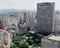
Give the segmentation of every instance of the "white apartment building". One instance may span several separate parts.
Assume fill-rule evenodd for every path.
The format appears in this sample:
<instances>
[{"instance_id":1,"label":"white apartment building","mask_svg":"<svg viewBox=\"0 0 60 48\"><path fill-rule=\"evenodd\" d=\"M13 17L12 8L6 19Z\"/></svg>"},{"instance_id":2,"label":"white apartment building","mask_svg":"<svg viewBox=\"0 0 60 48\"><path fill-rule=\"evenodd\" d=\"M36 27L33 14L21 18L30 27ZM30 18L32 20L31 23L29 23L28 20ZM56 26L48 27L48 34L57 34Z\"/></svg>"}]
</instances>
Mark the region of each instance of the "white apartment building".
<instances>
[{"instance_id":1,"label":"white apartment building","mask_svg":"<svg viewBox=\"0 0 60 48\"><path fill-rule=\"evenodd\" d=\"M9 48L10 48L11 40L10 35L11 34L6 31L7 30L0 29L0 47Z\"/></svg>"}]
</instances>

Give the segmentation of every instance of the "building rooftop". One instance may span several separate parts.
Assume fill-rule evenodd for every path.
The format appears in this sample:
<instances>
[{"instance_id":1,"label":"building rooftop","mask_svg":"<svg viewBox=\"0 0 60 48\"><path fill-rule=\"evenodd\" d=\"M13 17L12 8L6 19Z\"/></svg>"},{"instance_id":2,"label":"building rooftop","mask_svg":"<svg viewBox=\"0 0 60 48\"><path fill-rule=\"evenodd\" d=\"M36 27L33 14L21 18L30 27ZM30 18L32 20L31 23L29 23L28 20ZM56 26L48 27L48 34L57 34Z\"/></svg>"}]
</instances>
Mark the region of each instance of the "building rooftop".
<instances>
[{"instance_id":1,"label":"building rooftop","mask_svg":"<svg viewBox=\"0 0 60 48\"><path fill-rule=\"evenodd\" d=\"M57 36L53 35L51 36L47 39L58 41L60 41L60 36Z\"/></svg>"},{"instance_id":2,"label":"building rooftop","mask_svg":"<svg viewBox=\"0 0 60 48\"><path fill-rule=\"evenodd\" d=\"M7 30L0 29L0 32L3 32Z\"/></svg>"},{"instance_id":3,"label":"building rooftop","mask_svg":"<svg viewBox=\"0 0 60 48\"><path fill-rule=\"evenodd\" d=\"M41 5L43 6L46 5L50 6L48 5L56 4L53 2L44 2L40 3L37 3Z\"/></svg>"}]
</instances>

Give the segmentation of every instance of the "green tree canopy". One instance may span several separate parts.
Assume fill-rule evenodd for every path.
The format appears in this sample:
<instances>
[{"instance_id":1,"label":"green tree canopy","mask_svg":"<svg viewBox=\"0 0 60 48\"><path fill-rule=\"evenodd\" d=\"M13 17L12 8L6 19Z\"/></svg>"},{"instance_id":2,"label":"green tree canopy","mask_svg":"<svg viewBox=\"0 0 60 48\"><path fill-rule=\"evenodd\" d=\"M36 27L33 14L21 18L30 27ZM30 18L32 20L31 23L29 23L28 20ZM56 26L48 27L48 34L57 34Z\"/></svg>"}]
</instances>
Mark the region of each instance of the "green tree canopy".
<instances>
[{"instance_id":1,"label":"green tree canopy","mask_svg":"<svg viewBox=\"0 0 60 48\"><path fill-rule=\"evenodd\" d=\"M22 45L21 43L21 48L29 48L29 45L25 43L23 43Z\"/></svg>"}]
</instances>

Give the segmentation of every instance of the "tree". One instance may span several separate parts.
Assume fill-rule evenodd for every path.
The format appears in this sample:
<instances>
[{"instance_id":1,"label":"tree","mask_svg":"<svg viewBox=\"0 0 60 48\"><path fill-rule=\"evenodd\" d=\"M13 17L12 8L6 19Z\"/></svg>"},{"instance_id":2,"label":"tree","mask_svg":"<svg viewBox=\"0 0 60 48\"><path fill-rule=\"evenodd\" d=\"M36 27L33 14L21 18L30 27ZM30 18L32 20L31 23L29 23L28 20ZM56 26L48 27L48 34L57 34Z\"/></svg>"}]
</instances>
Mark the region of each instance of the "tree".
<instances>
[{"instance_id":1,"label":"tree","mask_svg":"<svg viewBox=\"0 0 60 48\"><path fill-rule=\"evenodd\" d=\"M12 44L10 48L19 48L16 44Z\"/></svg>"},{"instance_id":2,"label":"tree","mask_svg":"<svg viewBox=\"0 0 60 48\"><path fill-rule=\"evenodd\" d=\"M35 41L29 38L28 40L27 38L27 42L30 44L28 45L32 45L34 42Z\"/></svg>"},{"instance_id":3,"label":"tree","mask_svg":"<svg viewBox=\"0 0 60 48\"><path fill-rule=\"evenodd\" d=\"M27 27L27 31L30 31L30 29L31 28Z\"/></svg>"},{"instance_id":4,"label":"tree","mask_svg":"<svg viewBox=\"0 0 60 48\"><path fill-rule=\"evenodd\" d=\"M29 33L27 34L29 38L28 37L27 42L30 44L28 45L36 44L36 45L40 43L41 42L41 38L43 38L36 33L31 33L33 34ZM32 38L29 37L33 36L32 37Z\"/></svg>"},{"instance_id":5,"label":"tree","mask_svg":"<svg viewBox=\"0 0 60 48\"><path fill-rule=\"evenodd\" d=\"M19 36L16 36L13 38L12 39L13 44L15 41L20 41L24 39L25 39L25 37Z\"/></svg>"},{"instance_id":6,"label":"tree","mask_svg":"<svg viewBox=\"0 0 60 48\"><path fill-rule=\"evenodd\" d=\"M20 47L20 41L16 41L13 43Z\"/></svg>"},{"instance_id":7,"label":"tree","mask_svg":"<svg viewBox=\"0 0 60 48\"><path fill-rule=\"evenodd\" d=\"M29 45L25 43L23 43L22 45L21 43L21 48L29 48Z\"/></svg>"},{"instance_id":8,"label":"tree","mask_svg":"<svg viewBox=\"0 0 60 48\"><path fill-rule=\"evenodd\" d=\"M21 40L24 40L25 38L26 37L18 36L14 36L16 37L12 38L12 42L19 47L20 47L21 43L20 44Z\"/></svg>"},{"instance_id":9,"label":"tree","mask_svg":"<svg viewBox=\"0 0 60 48\"><path fill-rule=\"evenodd\" d=\"M32 33L28 32L27 32L26 36L29 37L33 35Z\"/></svg>"}]
</instances>

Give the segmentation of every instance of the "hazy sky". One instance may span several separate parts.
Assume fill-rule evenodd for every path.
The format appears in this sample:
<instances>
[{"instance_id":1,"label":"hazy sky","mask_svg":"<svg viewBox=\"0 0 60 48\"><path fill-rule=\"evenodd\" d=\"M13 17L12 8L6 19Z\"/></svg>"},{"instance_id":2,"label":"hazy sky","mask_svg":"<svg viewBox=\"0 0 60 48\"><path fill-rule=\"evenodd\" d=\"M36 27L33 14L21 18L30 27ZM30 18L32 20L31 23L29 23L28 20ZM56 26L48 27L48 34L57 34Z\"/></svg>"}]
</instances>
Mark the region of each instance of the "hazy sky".
<instances>
[{"instance_id":1,"label":"hazy sky","mask_svg":"<svg viewBox=\"0 0 60 48\"><path fill-rule=\"evenodd\" d=\"M23 9L21 10L26 9L26 10L29 9L36 10L37 6L37 3L46 2L55 2L56 4L55 5L56 9L60 10L60 0L0 0L0 9L21 9L19 10Z\"/></svg>"}]
</instances>

